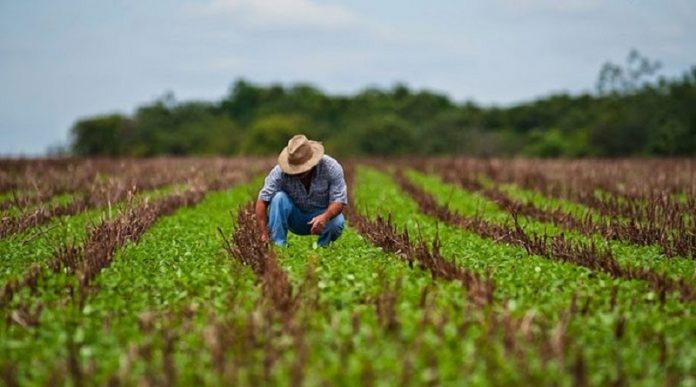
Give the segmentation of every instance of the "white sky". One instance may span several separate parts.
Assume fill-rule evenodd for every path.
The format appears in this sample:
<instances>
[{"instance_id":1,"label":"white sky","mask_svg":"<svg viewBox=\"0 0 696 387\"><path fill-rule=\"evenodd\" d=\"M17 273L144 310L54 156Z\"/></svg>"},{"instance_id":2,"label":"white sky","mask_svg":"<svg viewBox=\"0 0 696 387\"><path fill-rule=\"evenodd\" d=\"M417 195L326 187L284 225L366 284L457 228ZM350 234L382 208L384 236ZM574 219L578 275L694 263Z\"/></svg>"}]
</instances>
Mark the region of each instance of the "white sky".
<instances>
[{"instance_id":1,"label":"white sky","mask_svg":"<svg viewBox=\"0 0 696 387\"><path fill-rule=\"evenodd\" d=\"M485 104L510 104L561 91L576 93L593 89L600 66L606 61L623 62L631 47L663 63L662 75L676 76L696 64L696 0L537 0L423 1L419 2L359 0L347 1L303 0L109 0L0 0L0 155L41 154L49 144L66 143L69 127L80 117L111 112L132 113L134 108L172 90L178 100L200 99L212 101L222 98L236 79L242 77L253 82L310 83L329 93L353 93L368 86L390 87L397 82L443 92L460 102L469 99Z\"/></svg>"}]
</instances>

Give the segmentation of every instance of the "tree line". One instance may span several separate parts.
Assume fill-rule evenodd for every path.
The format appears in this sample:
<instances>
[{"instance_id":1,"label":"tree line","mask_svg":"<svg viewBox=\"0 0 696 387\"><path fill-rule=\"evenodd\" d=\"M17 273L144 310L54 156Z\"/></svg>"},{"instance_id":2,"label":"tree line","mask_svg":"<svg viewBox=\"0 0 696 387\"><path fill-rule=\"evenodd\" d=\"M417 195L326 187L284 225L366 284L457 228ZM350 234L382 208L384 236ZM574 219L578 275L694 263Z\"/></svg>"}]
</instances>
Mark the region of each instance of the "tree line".
<instances>
[{"instance_id":1,"label":"tree line","mask_svg":"<svg viewBox=\"0 0 696 387\"><path fill-rule=\"evenodd\" d=\"M70 153L79 156L134 156L219 154L224 155L276 155L293 134L300 133L323 142L330 153L337 155L441 155L567 157L678 156L696 156L696 66L676 78L657 77L660 64L632 51L623 65L607 63L601 68L595 91L577 95L557 94L509 107L485 107L472 102L455 103L448 96L427 90L413 90L402 84L387 89L369 88L351 96L329 95L308 84L262 86L240 79L235 82L227 96L216 102L179 102L170 94L138 108L133 115L114 114L94 116L78 120L71 129Z\"/></svg>"}]
</instances>

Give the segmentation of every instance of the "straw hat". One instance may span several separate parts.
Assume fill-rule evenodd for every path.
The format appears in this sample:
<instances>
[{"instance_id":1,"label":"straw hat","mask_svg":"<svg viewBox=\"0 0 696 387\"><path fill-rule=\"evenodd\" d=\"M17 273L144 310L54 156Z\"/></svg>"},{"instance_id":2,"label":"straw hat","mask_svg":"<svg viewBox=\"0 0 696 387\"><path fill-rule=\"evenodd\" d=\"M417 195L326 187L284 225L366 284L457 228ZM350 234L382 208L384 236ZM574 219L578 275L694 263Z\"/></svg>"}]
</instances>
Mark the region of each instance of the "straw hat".
<instances>
[{"instance_id":1,"label":"straw hat","mask_svg":"<svg viewBox=\"0 0 696 387\"><path fill-rule=\"evenodd\" d=\"M283 149L278 157L278 163L283 171L288 174L299 174L308 171L318 163L324 154L324 148L321 143L314 141L308 140L306 136L301 134L293 136L288 142L288 145Z\"/></svg>"}]
</instances>

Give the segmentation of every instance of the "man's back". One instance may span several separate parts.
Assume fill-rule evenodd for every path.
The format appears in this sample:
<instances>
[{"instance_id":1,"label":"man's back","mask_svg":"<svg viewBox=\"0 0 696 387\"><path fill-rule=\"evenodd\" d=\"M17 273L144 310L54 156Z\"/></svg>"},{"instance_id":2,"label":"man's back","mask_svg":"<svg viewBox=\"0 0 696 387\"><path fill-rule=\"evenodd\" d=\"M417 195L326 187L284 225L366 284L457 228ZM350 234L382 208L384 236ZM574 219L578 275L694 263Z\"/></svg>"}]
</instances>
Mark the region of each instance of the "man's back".
<instances>
[{"instance_id":1,"label":"man's back","mask_svg":"<svg viewBox=\"0 0 696 387\"><path fill-rule=\"evenodd\" d=\"M314 169L309 190L307 190L298 177L284 173L278 164L269 173L259 194L258 198L269 203L273 196L280 191L285 192L301 210L306 212L327 207L329 203L336 202L348 204L347 191L342 167L337 161L328 155L324 155Z\"/></svg>"}]
</instances>

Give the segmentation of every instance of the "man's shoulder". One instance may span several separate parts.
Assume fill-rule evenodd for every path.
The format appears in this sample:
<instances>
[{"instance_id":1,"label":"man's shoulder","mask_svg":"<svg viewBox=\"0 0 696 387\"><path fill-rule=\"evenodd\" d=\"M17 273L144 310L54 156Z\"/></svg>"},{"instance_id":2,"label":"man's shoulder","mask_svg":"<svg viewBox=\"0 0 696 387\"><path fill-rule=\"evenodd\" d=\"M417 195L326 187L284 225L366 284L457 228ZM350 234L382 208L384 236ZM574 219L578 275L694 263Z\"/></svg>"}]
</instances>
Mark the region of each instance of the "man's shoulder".
<instances>
[{"instance_id":1,"label":"man's shoulder","mask_svg":"<svg viewBox=\"0 0 696 387\"><path fill-rule=\"evenodd\" d=\"M270 177L277 178L281 178L283 174L281 167L277 164L269 171L268 176Z\"/></svg>"},{"instance_id":2,"label":"man's shoulder","mask_svg":"<svg viewBox=\"0 0 696 387\"><path fill-rule=\"evenodd\" d=\"M325 167L328 172L340 171L344 170L343 169L340 163L332 157L328 155L323 155L321 161L322 165Z\"/></svg>"}]
</instances>

